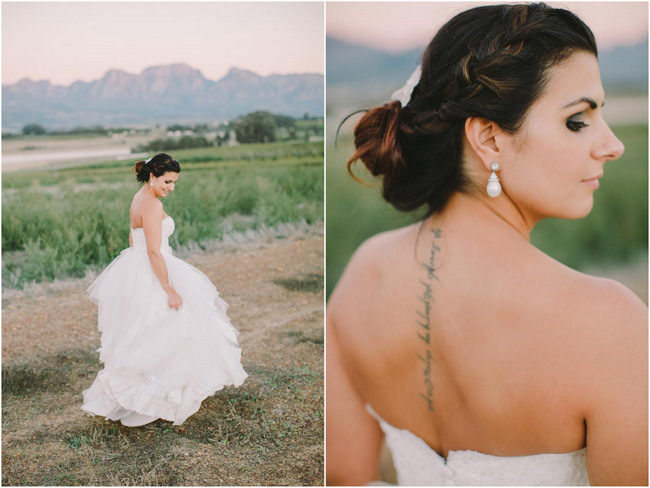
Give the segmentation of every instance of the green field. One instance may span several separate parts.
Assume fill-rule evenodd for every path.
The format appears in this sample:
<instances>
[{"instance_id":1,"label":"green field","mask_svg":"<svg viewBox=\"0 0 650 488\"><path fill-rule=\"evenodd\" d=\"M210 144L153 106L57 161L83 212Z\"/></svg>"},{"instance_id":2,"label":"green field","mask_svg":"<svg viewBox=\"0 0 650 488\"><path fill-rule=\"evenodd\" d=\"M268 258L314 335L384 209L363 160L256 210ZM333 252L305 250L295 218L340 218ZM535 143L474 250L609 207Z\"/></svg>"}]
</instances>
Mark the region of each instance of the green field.
<instances>
[{"instance_id":1,"label":"green field","mask_svg":"<svg viewBox=\"0 0 650 488\"><path fill-rule=\"evenodd\" d=\"M103 267L128 245L129 220L128 213L132 196L140 186L130 168L134 162L130 160L44 171L29 171L3 174L3 210L2 229L3 287L20 287L27 283L82 276L90 269ZM176 231L172 236L171 245L176 248L192 244L198 245L222 237L228 233L275 226L280 223L304 222L311 224L323 221L323 144L300 142L248 145L175 151L172 155L181 163L182 171L175 191L163 200L165 211L175 219Z\"/></svg>"},{"instance_id":2,"label":"green field","mask_svg":"<svg viewBox=\"0 0 650 488\"><path fill-rule=\"evenodd\" d=\"M618 161L607 163L601 187L595 194L594 208L587 218L576 221L550 219L537 224L531 236L532 243L551 256L576 269L582 269L626 263L647 254L648 243L648 125L613 126L614 131L627 149ZM409 224L417 220L417 214L402 214L383 201L375 183L373 187L367 187L356 182L347 174L345 163L353 151L351 136L347 135L338 139L338 147L328 147L327 174L327 213L326 226L327 296L331 293L351 255L361 242L377 233ZM355 166L357 175L367 174L359 163Z\"/></svg>"}]
</instances>

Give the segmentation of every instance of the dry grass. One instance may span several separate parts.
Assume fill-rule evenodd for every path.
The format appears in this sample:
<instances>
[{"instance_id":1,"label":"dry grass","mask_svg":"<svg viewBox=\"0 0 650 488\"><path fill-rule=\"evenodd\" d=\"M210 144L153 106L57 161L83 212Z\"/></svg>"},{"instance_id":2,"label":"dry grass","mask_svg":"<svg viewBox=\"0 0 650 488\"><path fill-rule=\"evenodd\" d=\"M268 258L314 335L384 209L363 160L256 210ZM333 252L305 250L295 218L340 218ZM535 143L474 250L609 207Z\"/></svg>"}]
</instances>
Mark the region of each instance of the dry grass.
<instances>
[{"instance_id":1,"label":"dry grass","mask_svg":"<svg viewBox=\"0 0 650 488\"><path fill-rule=\"evenodd\" d=\"M323 485L323 240L321 236L242 244L239 248L204 253L187 259L211 278L231 307L229 315L239 329L244 367L250 376L239 389L228 388L205 400L200 410L179 427L161 420L135 429L81 412L81 390L89 387L101 366L96 351L99 341L95 319L95 307L85 299L85 289L93 277L13 292L3 297L3 390L2 485L186 485Z\"/></svg>"}]
</instances>

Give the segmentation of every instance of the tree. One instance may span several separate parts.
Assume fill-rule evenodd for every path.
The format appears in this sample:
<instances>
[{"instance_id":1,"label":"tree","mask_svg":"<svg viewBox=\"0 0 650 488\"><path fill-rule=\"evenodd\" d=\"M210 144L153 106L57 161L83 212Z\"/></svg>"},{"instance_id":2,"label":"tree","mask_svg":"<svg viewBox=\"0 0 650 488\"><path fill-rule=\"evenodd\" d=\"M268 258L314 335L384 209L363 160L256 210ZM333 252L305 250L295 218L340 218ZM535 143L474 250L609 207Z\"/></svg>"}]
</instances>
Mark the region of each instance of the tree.
<instances>
[{"instance_id":1,"label":"tree","mask_svg":"<svg viewBox=\"0 0 650 488\"><path fill-rule=\"evenodd\" d=\"M22 131L24 135L42 135L46 133L46 129L42 126L38 124L34 123L30 124L28 124L23 127Z\"/></svg>"},{"instance_id":2,"label":"tree","mask_svg":"<svg viewBox=\"0 0 650 488\"><path fill-rule=\"evenodd\" d=\"M288 129L292 127L295 127L295 120L293 117L277 114L279 115L274 115L274 119L277 126L280 127L284 127Z\"/></svg>"},{"instance_id":3,"label":"tree","mask_svg":"<svg viewBox=\"0 0 650 488\"><path fill-rule=\"evenodd\" d=\"M271 113L264 111L255 111L235 121L234 125L237 141L241 143L264 142L272 142L276 140L276 123L275 118Z\"/></svg>"}]
</instances>

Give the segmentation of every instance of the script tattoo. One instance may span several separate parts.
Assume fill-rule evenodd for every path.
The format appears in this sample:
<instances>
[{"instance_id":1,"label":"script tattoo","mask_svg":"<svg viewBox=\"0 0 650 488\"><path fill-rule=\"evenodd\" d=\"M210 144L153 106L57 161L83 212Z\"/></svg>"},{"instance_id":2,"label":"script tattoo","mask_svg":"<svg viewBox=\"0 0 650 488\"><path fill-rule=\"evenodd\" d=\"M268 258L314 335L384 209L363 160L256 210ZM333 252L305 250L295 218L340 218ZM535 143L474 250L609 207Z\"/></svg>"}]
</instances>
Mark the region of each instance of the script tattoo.
<instances>
[{"instance_id":1,"label":"script tattoo","mask_svg":"<svg viewBox=\"0 0 650 488\"><path fill-rule=\"evenodd\" d=\"M433 237L428 261L421 262L426 272L426 279L420 279L420 293L418 297L419 305L416 311L417 335L422 342L422 352L417 354L418 358L422 362L423 374L424 392L419 393L420 397L424 399L430 412L434 411L433 395L434 389L432 377L432 365L435 361L431 349L431 307L434 300L432 289L432 281L439 281L436 271L435 264L436 253L440 253L440 248L435 241L441 237L442 233L441 229L435 228L432 232Z\"/></svg>"}]
</instances>

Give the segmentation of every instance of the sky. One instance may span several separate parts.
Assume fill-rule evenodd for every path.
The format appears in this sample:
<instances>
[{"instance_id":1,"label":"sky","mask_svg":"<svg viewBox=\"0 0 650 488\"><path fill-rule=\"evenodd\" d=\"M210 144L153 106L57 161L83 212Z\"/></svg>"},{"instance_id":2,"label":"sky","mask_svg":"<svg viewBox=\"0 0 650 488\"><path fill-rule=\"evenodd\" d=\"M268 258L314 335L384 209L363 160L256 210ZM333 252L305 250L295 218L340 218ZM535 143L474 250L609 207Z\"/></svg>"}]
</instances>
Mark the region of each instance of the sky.
<instances>
[{"instance_id":1,"label":"sky","mask_svg":"<svg viewBox=\"0 0 650 488\"><path fill-rule=\"evenodd\" d=\"M322 2L2 2L2 84L11 84L27 77L35 81L48 80L54 84L66 86L77 80L89 82L100 78L110 69L119 69L136 75L149 66L183 63L201 71L207 79L218 80L232 67L253 71L261 75L297 73L324 73L324 8Z\"/></svg>"},{"instance_id":2,"label":"sky","mask_svg":"<svg viewBox=\"0 0 650 488\"><path fill-rule=\"evenodd\" d=\"M206 78L218 81L232 67L247 69L262 75L296 73L323 73L324 47L324 9L321 1L298 2L35 2L2 2L2 84L12 84L26 77L36 81L46 79L57 85L68 85L77 80L92 81L101 78L108 69L119 69L135 74L150 66L185 63L201 71ZM327 35L393 52L424 47L439 27L456 13L472 6L493 2L350 2L328 1L327 6ZM581 16L594 32L601 50L642 41L648 34L648 2L557 2L549 1L554 5L566 6Z\"/></svg>"},{"instance_id":3,"label":"sky","mask_svg":"<svg viewBox=\"0 0 650 488\"><path fill-rule=\"evenodd\" d=\"M326 6L327 26L327 35L351 42L377 48L389 52L401 52L411 49L425 47L439 28L454 15L473 6L497 3L517 3L519 2L497 2L328 2ZM593 31L600 50L606 50L621 45L633 45L648 38L648 2L562 2L546 1L549 5L567 8L577 14Z\"/></svg>"}]
</instances>

